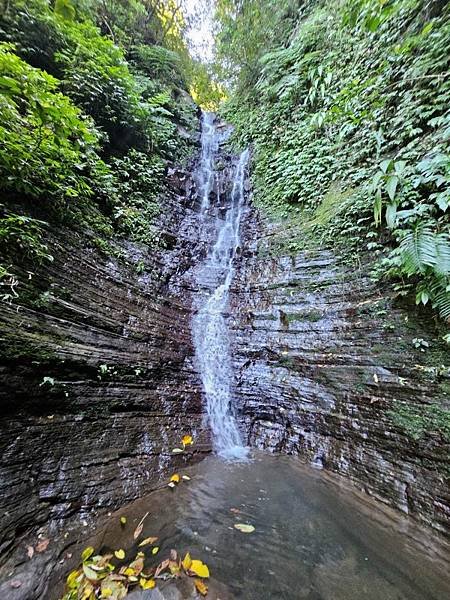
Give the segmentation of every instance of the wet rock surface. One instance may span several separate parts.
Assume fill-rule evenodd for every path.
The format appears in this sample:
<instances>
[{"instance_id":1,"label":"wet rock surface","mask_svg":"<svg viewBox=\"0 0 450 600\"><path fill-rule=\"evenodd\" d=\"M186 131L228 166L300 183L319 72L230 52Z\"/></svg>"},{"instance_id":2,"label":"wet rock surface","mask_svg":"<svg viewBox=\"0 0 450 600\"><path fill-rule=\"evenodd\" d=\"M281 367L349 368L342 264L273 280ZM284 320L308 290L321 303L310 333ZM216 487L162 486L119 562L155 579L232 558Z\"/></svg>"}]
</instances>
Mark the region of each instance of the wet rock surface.
<instances>
[{"instance_id":1,"label":"wet rock surface","mask_svg":"<svg viewBox=\"0 0 450 600\"><path fill-rule=\"evenodd\" d=\"M40 266L32 276L25 302L0 306L1 326L0 402L3 416L0 426L0 515L0 593L14 599L44 598L48 592L48 580L56 562L65 558L74 541L87 536L102 516L156 488L172 472L211 453L211 440L204 413L200 379L196 370L191 333L192 297L197 290L194 275L196 265L205 255L215 233L215 222L199 221L200 200L195 188L195 165L187 170L173 167L168 170L168 188L159 222L166 248L160 252L124 241L121 249L127 261L105 256L96 248L95 239L65 229L49 231L47 242L55 262ZM227 154L222 157L223 178L213 186L214 207L221 204L232 183L232 157ZM194 436L195 446L182 454L172 454L186 432ZM44 556L36 553L30 561L27 556L27 546L35 547L41 539L52 539ZM19 588L10 587L17 577L23 583Z\"/></svg>"},{"instance_id":2,"label":"wet rock surface","mask_svg":"<svg viewBox=\"0 0 450 600\"><path fill-rule=\"evenodd\" d=\"M194 274L196 265L205 257L214 232L213 221L198 222L199 204L191 174L173 167L168 174L170 190L160 224L168 248L162 253L124 243L124 250L132 262L144 261L143 273L117 259L102 256L90 239L67 230L49 232L48 243L56 261L37 270L34 281L43 294L22 307L2 305L0 400L3 415L0 426L0 514L0 597L16 600L44 598L55 561L63 559L72 543L72 535L53 544L62 531L75 531L80 540L100 516L143 495L164 480L168 473L211 452L211 439L205 421L200 381L195 364L191 333L193 293L197 292ZM259 253L259 240L271 235L271 226L260 221L255 210L246 206L229 310L235 374L235 411L249 444L275 452L294 454L318 467L344 475L373 497L400 510L448 537L450 530L449 441L436 431L413 440L392 416L400 405L449 406L448 379L430 372L423 353L414 347L413 338L430 340L430 327L393 303L390 290L382 290L369 279L369 264L354 270L328 251L303 252L294 257L267 257ZM214 207L220 204L232 181L231 156L221 157L224 175L214 189ZM184 433L192 433L196 441L193 452L174 456L171 452ZM49 551L28 561L26 546L51 536ZM30 586L14 589L9 585L21 573L26 573Z\"/></svg>"},{"instance_id":3,"label":"wet rock surface","mask_svg":"<svg viewBox=\"0 0 450 600\"><path fill-rule=\"evenodd\" d=\"M190 327L191 317L191 289L180 286L172 293L171 286L194 260L193 254L203 252L190 222L195 219L195 196L191 177L186 172L173 170L169 175L171 188L161 226L173 246L155 255L151 249L124 244L129 263L103 256L92 241L68 230L49 232L48 243L55 262L39 268L33 276L33 299L22 306L2 304L0 395L2 414L0 437L1 463L0 467L1 523L0 534L1 580L12 572L11 566L26 562L26 544L38 544L38 534L57 536L59 532L73 526L90 527L100 515L140 496L166 478L169 472L210 452L210 436L205 424L199 380L194 367ZM62 549L52 539L53 557L43 561L39 555L23 567L31 574L31 563L38 565L34 589L27 592L20 588L13 592L20 598L45 597L45 578ZM186 432L195 437L194 450L178 455L171 454ZM138 260L145 262L144 272L137 272L133 265ZM190 230L190 243L183 240L183 230Z\"/></svg>"},{"instance_id":4,"label":"wet rock surface","mask_svg":"<svg viewBox=\"0 0 450 600\"><path fill-rule=\"evenodd\" d=\"M432 349L440 346L430 327L413 313L396 306L392 299L392 290L381 288L370 279L370 263L353 268L329 252L321 250L306 251L293 256L267 257L258 252L259 240L270 238L274 230L249 212L244 229L244 248L235 280L231 305L238 411L251 445L277 452L297 454L318 468L334 471L345 476L374 497L433 527L444 535L450 534L449 440L439 431L425 432L413 439L399 424L394 415L405 406L415 406L418 412L434 407L449 408L448 375L439 377L429 365L430 356L415 348L414 339L426 339ZM448 363L448 353L438 351L431 359Z\"/></svg>"}]
</instances>

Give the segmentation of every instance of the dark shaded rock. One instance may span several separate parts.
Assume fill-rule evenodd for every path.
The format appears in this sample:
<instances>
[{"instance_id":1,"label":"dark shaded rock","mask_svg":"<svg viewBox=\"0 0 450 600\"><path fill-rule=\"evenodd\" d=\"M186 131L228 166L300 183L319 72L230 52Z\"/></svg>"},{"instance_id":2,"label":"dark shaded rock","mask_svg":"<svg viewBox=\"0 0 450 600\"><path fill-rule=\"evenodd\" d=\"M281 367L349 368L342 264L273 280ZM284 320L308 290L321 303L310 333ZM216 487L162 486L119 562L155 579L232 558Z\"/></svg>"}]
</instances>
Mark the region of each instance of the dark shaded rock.
<instances>
[{"instance_id":1,"label":"dark shaded rock","mask_svg":"<svg viewBox=\"0 0 450 600\"><path fill-rule=\"evenodd\" d=\"M128 502L155 488L173 470L210 452L209 433L205 425L199 380L193 365L193 351L190 331L191 299L189 290L171 292L165 281L177 281L192 262L192 254L197 251L197 235L188 246L178 235L184 219L192 220L195 213L189 208L192 180L185 172L177 171L161 222L173 239L173 248L159 253L127 243L125 249L129 263L105 257L96 250L93 240L67 230L49 232L47 241L55 260L38 268L26 292L21 306L1 304L1 328L0 403L2 414L0 429L0 515L0 576L9 591L8 572L23 561L25 542L35 545L39 527L44 527L53 537L39 577L14 591L18 599L44 597L47 576L61 549L55 541L63 529L78 523L78 527L91 526L99 516ZM186 432L194 436L196 446L183 454L171 454ZM143 259L144 271L138 274L132 264Z\"/></svg>"}]
</instances>

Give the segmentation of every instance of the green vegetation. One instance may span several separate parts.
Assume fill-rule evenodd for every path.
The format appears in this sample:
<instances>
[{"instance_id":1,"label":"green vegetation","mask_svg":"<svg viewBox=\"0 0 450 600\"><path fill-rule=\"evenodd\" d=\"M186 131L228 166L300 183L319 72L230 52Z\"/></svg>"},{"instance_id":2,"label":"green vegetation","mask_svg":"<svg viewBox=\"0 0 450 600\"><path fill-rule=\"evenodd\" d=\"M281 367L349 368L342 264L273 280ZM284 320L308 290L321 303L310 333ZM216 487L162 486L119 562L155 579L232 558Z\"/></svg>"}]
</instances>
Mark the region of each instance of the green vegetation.
<instances>
[{"instance_id":1,"label":"green vegetation","mask_svg":"<svg viewBox=\"0 0 450 600\"><path fill-rule=\"evenodd\" d=\"M415 440L419 440L430 434L430 432L435 432L440 435L446 442L450 442L450 424L449 411L439 407L438 405L426 405L426 406L411 404L406 404L397 402L395 408L390 414L395 424L404 430L407 435Z\"/></svg>"},{"instance_id":2,"label":"green vegetation","mask_svg":"<svg viewBox=\"0 0 450 600\"><path fill-rule=\"evenodd\" d=\"M395 279L400 294L412 295L418 304L431 304L446 322L450 319L450 244L448 210L450 199L450 119L448 108L450 101L450 6L445 2L414 0L331 0L327 1L269 0L219 0L216 16L219 31L218 70L233 82L233 94L223 112L236 126L234 140L237 145L253 144L255 200L268 216L285 221L281 235L273 237L273 248L297 252L303 248L325 242L352 257L363 250L378 259L374 277Z\"/></svg>"},{"instance_id":3,"label":"green vegetation","mask_svg":"<svg viewBox=\"0 0 450 600\"><path fill-rule=\"evenodd\" d=\"M185 161L193 151L198 109L189 95L191 89L201 101L212 102L218 93L204 66L192 59L183 40L184 22L176 3L144 0L59 0L10 0L0 8L0 139L0 183L2 194L0 225L1 264L0 283L3 298L10 302L16 300L22 266L34 267L38 263L52 258L44 241L47 222L94 230L94 244L105 253L119 257L123 254L113 240L121 236L156 247L163 244L154 222L160 212L167 163Z\"/></svg>"}]
</instances>

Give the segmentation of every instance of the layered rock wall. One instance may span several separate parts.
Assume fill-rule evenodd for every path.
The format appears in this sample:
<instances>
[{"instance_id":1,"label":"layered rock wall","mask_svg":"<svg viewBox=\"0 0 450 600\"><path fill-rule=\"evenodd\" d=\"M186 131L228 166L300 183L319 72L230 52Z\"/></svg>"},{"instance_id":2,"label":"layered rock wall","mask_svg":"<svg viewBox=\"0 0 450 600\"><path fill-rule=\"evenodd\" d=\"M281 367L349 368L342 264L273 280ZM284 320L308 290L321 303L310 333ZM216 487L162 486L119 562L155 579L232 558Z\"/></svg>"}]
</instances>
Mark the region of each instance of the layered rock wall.
<instances>
[{"instance_id":1,"label":"layered rock wall","mask_svg":"<svg viewBox=\"0 0 450 600\"><path fill-rule=\"evenodd\" d=\"M292 256L268 257L261 253L262 241L276 234L272 226L262 223L258 228L255 214L246 220L244 250L235 281L231 311L234 318L236 389L240 414L251 444L274 451L300 455L314 466L334 471L346 476L371 495L448 535L450 531L450 441L437 426L423 433L413 419L409 435L399 424L399 416L406 406L420 416L450 407L448 371L429 366L431 360L438 364L448 359L448 353L440 354L440 344L430 325L393 303L392 289L384 289L369 278L370 264L352 267L329 252L315 249ZM425 353L415 346L424 342L430 345Z\"/></svg>"},{"instance_id":2,"label":"layered rock wall","mask_svg":"<svg viewBox=\"0 0 450 600\"><path fill-rule=\"evenodd\" d=\"M55 262L40 267L32 276L34 299L25 306L1 304L2 337L0 450L1 462L0 488L1 506L0 550L4 560L22 537L50 522L61 523L75 515L93 522L95 516L138 497L155 486L171 469L189 459L210 451L209 434L204 424L200 386L193 364L193 352L190 329L191 313L191 290L178 288L178 294L170 293L170 281L192 263L191 253L198 250L195 235L189 243L177 237L183 219L190 221L196 210L190 177L179 172L172 174L169 208L162 220L171 248L157 255L150 249L124 246L123 250L130 259L145 264L138 274L132 263L105 257L96 249L92 239L80 236L66 229L50 232L47 241ZM172 455L185 433L192 433L196 441L193 451L181 456Z\"/></svg>"}]
</instances>

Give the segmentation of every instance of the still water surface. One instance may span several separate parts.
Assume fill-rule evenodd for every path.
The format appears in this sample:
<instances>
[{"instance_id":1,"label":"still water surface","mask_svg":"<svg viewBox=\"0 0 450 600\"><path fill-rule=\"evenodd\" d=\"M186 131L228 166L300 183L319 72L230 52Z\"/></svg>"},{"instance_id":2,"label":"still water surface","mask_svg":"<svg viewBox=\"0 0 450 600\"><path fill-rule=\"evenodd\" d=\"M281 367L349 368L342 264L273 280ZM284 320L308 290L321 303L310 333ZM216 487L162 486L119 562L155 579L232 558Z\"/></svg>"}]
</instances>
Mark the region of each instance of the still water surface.
<instances>
[{"instance_id":1,"label":"still water surface","mask_svg":"<svg viewBox=\"0 0 450 600\"><path fill-rule=\"evenodd\" d=\"M367 508L350 493L329 482L321 473L302 466L296 458L257 454L245 462L226 462L216 457L210 457L188 471L192 479L179 485L177 489L155 492L130 506L129 517L137 519L150 510L142 536L159 535L161 561L172 547L182 554L187 551L208 564L213 578L226 585L232 598L250 600L364 600L442 600L450 598L450 582L424 552L413 549L409 537L396 531L397 526L407 527L403 518L396 522L385 517L374 507L372 517ZM119 528L106 534L104 541L106 548L129 547L133 539L124 539ZM256 528L252 534L243 534L232 527L238 522L251 524Z\"/></svg>"}]
</instances>

